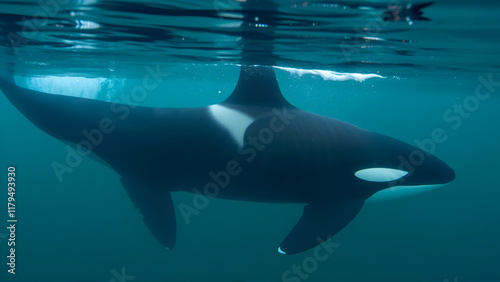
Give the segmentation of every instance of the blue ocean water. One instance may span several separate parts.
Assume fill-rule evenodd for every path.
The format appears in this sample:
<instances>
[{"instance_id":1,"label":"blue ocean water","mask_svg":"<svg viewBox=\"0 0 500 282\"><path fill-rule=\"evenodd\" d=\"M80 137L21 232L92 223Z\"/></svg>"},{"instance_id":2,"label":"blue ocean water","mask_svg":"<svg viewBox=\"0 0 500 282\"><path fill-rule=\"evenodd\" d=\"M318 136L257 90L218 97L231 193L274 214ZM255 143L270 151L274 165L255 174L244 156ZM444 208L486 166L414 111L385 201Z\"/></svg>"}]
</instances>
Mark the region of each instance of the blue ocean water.
<instances>
[{"instance_id":1,"label":"blue ocean water","mask_svg":"<svg viewBox=\"0 0 500 282\"><path fill-rule=\"evenodd\" d=\"M0 95L0 154L2 186L0 193L0 205L7 209L7 167L16 166L16 275L8 274L8 249L7 210L0 212L0 278L4 281L306 281L500 281L500 222L498 170L500 166L499 97L500 81L498 3L494 1L437 1L422 10L422 14L408 12L407 2L363 1L276 1L272 9L263 0L252 7L253 21L248 22L240 1L145 1L141 2L85 0L55 1L0 1L1 75L15 75L17 84L47 92L110 101L121 99L155 70L163 75L161 82L139 103L146 106L165 107L205 106L223 101L236 86L240 63L266 64L300 70L322 70L323 75L276 69L279 85L287 101L302 109L343 120L369 130L387 135L414 145L423 143L456 171L457 179L445 187L410 197L366 203L358 216L331 240L336 243L334 252L325 260L312 262L313 250L288 257L277 253L276 248L300 217L303 204L267 204L214 199L188 224L177 214L178 234L175 248L166 251L150 234L121 184L117 172L87 157L60 182L50 165L55 161L63 162L67 156L66 145L38 129L11 105L4 95ZM363 81L349 79L344 81L331 72L380 75ZM172 194L175 203L192 202L192 194L180 192ZM443 142L432 142L435 130L441 130L447 136ZM254 28L250 33L241 27L249 24ZM293 272L298 265L302 268L302 276Z\"/></svg>"}]
</instances>

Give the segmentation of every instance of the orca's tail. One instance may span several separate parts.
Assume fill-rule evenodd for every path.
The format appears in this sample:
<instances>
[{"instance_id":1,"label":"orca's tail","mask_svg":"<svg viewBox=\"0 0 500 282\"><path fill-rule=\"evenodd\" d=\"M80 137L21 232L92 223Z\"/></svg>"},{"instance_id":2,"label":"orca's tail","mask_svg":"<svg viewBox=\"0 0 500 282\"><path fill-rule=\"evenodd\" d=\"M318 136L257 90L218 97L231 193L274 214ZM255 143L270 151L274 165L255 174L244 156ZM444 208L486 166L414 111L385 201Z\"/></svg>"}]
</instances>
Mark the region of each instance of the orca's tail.
<instances>
[{"instance_id":1,"label":"orca's tail","mask_svg":"<svg viewBox=\"0 0 500 282\"><path fill-rule=\"evenodd\" d=\"M0 75L0 90L4 84L6 85L11 84L15 84L15 81L13 76L5 75Z\"/></svg>"},{"instance_id":2,"label":"orca's tail","mask_svg":"<svg viewBox=\"0 0 500 282\"><path fill-rule=\"evenodd\" d=\"M13 93L12 88L16 86L14 76L6 74L0 74L0 89L8 99L12 102L13 97L10 95Z\"/></svg>"},{"instance_id":3,"label":"orca's tail","mask_svg":"<svg viewBox=\"0 0 500 282\"><path fill-rule=\"evenodd\" d=\"M99 122L111 109L108 103L96 100L90 99L45 93L21 87L15 83L14 76L0 76L0 89L11 103L27 118L36 126L43 131L60 140L71 141L76 143L84 139L82 130L86 128L99 128Z\"/></svg>"},{"instance_id":4,"label":"orca's tail","mask_svg":"<svg viewBox=\"0 0 500 282\"><path fill-rule=\"evenodd\" d=\"M5 74L1 74L3 75L0 75L0 89L3 93L8 99L9 101L17 107L18 101L20 97L16 97L15 93L18 86L17 86L15 81L14 76Z\"/></svg>"}]
</instances>

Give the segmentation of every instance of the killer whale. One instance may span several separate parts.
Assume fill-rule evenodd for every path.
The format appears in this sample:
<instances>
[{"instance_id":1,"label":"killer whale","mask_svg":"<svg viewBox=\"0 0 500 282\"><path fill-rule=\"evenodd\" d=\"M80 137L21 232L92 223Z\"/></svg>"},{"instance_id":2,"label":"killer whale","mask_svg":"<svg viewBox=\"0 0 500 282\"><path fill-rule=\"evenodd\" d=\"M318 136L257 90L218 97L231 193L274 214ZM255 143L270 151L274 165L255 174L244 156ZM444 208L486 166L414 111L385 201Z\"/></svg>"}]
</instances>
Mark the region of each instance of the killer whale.
<instances>
[{"instance_id":1,"label":"killer whale","mask_svg":"<svg viewBox=\"0 0 500 282\"><path fill-rule=\"evenodd\" d=\"M272 68L265 66L242 66L238 83L231 95L224 102L206 107L188 108L172 108L132 107L90 99L43 93L17 86L12 77L0 78L0 88L13 105L38 128L62 141L82 145L82 141L93 137L102 141L90 150L81 147L81 152L97 156L117 172L132 201L143 215L145 224L154 236L164 247L172 248L176 240L176 223L175 208L170 192L182 191L193 192L193 188L218 190L216 197L237 200L276 203L305 203L302 216L277 249L281 254L295 254L312 248L341 230L357 215L366 200L379 191L391 189L418 189L425 186L447 184L455 178L454 171L437 157L396 139L368 131L339 120L304 111L290 104L282 95ZM410 166L404 161L417 155L422 157L418 164ZM99 128L105 132L98 136L94 131Z\"/></svg>"}]
</instances>

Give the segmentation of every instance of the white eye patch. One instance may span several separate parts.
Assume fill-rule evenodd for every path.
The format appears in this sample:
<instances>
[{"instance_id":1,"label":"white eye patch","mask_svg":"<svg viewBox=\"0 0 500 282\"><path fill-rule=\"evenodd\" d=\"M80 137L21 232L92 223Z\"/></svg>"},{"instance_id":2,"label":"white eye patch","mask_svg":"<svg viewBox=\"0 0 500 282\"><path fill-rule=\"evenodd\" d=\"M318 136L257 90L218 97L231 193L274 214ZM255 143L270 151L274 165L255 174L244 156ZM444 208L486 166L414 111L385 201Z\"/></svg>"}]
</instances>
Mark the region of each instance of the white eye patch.
<instances>
[{"instance_id":1,"label":"white eye patch","mask_svg":"<svg viewBox=\"0 0 500 282\"><path fill-rule=\"evenodd\" d=\"M406 171L396 169L384 168L369 168L367 169L363 169L355 172L355 176L362 180L374 182L387 182L391 181L396 180L403 177L409 173Z\"/></svg>"}]
</instances>

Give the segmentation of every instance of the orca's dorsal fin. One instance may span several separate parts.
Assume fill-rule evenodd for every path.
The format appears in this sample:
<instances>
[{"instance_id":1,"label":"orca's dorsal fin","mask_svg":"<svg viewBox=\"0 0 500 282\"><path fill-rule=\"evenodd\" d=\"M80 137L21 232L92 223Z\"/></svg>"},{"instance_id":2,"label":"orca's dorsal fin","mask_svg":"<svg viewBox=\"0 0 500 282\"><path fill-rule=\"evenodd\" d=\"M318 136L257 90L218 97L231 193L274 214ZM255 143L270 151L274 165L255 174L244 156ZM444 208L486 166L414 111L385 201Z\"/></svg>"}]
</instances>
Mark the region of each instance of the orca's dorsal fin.
<instances>
[{"instance_id":1,"label":"orca's dorsal fin","mask_svg":"<svg viewBox=\"0 0 500 282\"><path fill-rule=\"evenodd\" d=\"M279 107L288 106L292 107L290 103L284 98L277 82L273 67L269 66L242 66L241 69L239 79L235 88L232 93L223 103L224 104L246 105L272 107Z\"/></svg>"}]
</instances>

